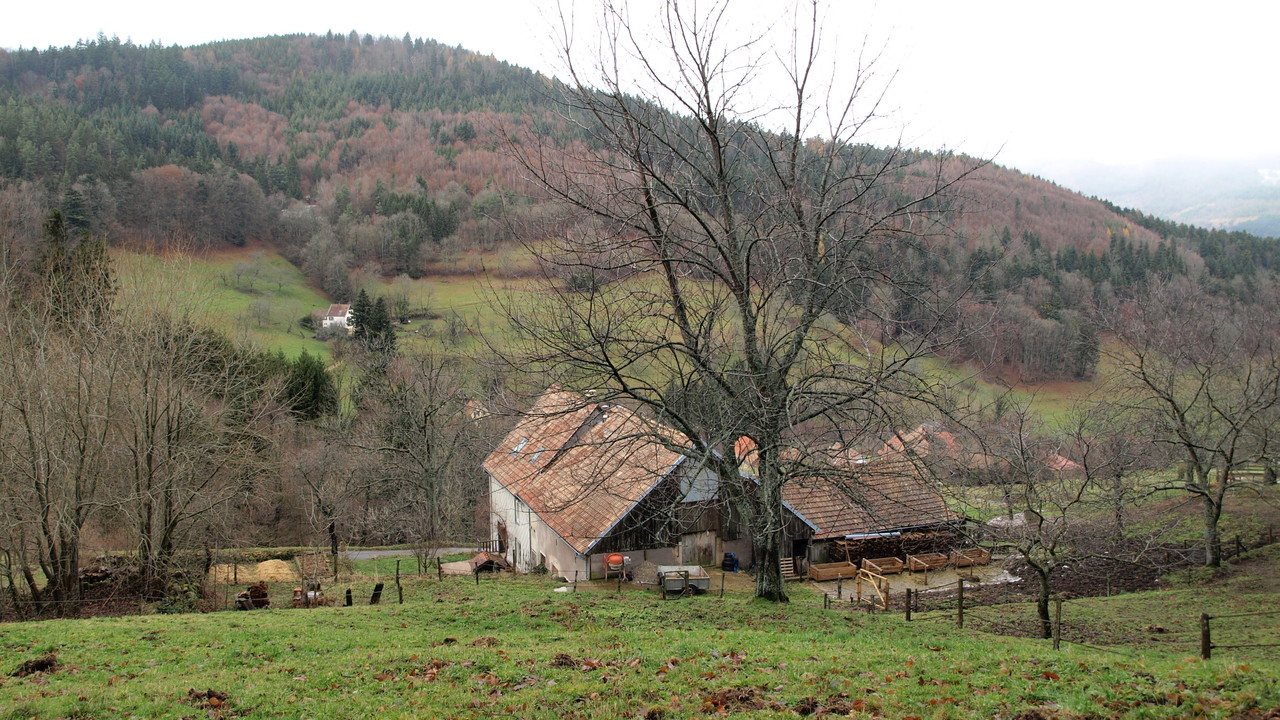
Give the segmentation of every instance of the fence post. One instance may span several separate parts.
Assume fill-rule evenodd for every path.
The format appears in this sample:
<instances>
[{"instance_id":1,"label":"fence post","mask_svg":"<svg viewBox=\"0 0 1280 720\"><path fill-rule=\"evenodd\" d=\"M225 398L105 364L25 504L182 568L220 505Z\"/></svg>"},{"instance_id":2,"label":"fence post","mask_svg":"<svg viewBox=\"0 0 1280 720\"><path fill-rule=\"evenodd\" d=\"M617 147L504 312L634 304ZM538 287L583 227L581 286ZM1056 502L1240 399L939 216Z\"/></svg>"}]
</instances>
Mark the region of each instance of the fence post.
<instances>
[{"instance_id":1,"label":"fence post","mask_svg":"<svg viewBox=\"0 0 1280 720\"><path fill-rule=\"evenodd\" d=\"M1202 613L1200 617L1200 654L1203 659L1207 660L1211 658L1211 651L1212 647L1210 629L1210 622L1211 616L1206 613Z\"/></svg>"},{"instance_id":2,"label":"fence post","mask_svg":"<svg viewBox=\"0 0 1280 720\"><path fill-rule=\"evenodd\" d=\"M824 610L830 609L830 597L829 593L824 593Z\"/></svg>"},{"instance_id":3,"label":"fence post","mask_svg":"<svg viewBox=\"0 0 1280 720\"><path fill-rule=\"evenodd\" d=\"M442 561L438 555L436 559L437 569L438 581L443 581L443 574Z\"/></svg>"},{"instance_id":4,"label":"fence post","mask_svg":"<svg viewBox=\"0 0 1280 720\"><path fill-rule=\"evenodd\" d=\"M964 578L958 578L958 590L957 623L957 627L963 630L964 618Z\"/></svg>"},{"instance_id":5,"label":"fence post","mask_svg":"<svg viewBox=\"0 0 1280 720\"><path fill-rule=\"evenodd\" d=\"M1063 601L1061 598L1055 598L1055 614L1053 632L1053 648L1055 651L1060 649L1061 633L1061 620Z\"/></svg>"},{"instance_id":6,"label":"fence post","mask_svg":"<svg viewBox=\"0 0 1280 720\"><path fill-rule=\"evenodd\" d=\"M1237 557L1243 553L1243 548L1241 536L1238 533L1235 537L1236 555Z\"/></svg>"},{"instance_id":7,"label":"fence post","mask_svg":"<svg viewBox=\"0 0 1280 720\"><path fill-rule=\"evenodd\" d=\"M722 570L721 578L720 591L720 597L722 600L724 596L725 586L725 574Z\"/></svg>"},{"instance_id":8,"label":"fence post","mask_svg":"<svg viewBox=\"0 0 1280 720\"><path fill-rule=\"evenodd\" d=\"M837 579L837 598L843 598L842 591L842 584L843 578L838 576Z\"/></svg>"},{"instance_id":9,"label":"fence post","mask_svg":"<svg viewBox=\"0 0 1280 720\"><path fill-rule=\"evenodd\" d=\"M572 589L573 592L576 593L576 589L578 578L579 571L575 569L574 574L574 579Z\"/></svg>"},{"instance_id":10,"label":"fence post","mask_svg":"<svg viewBox=\"0 0 1280 720\"><path fill-rule=\"evenodd\" d=\"M913 592L911 588L907 588L905 591L905 620L910 622L912 618L912 598Z\"/></svg>"}]
</instances>

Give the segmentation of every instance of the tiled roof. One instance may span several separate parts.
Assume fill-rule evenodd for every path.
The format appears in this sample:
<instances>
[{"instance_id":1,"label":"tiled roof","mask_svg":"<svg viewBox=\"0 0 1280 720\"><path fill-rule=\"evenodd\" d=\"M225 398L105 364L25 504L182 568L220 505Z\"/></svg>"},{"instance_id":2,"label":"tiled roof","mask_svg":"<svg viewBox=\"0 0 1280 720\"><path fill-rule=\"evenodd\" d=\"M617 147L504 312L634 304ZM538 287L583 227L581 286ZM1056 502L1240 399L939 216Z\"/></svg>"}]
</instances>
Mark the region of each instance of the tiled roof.
<instances>
[{"instance_id":1,"label":"tiled roof","mask_svg":"<svg viewBox=\"0 0 1280 720\"><path fill-rule=\"evenodd\" d=\"M908 433L896 432L884 445L879 454L883 456L902 454L909 450L919 457L924 458L933 455L950 458L956 460L962 460L967 453L953 433L940 430L931 430L923 424Z\"/></svg>"},{"instance_id":2,"label":"tiled roof","mask_svg":"<svg viewBox=\"0 0 1280 720\"><path fill-rule=\"evenodd\" d=\"M350 304L331 304L326 313L326 317L342 317L347 315L350 307Z\"/></svg>"},{"instance_id":3,"label":"tiled roof","mask_svg":"<svg viewBox=\"0 0 1280 720\"><path fill-rule=\"evenodd\" d=\"M540 518L578 552L585 553L674 468L682 456L657 439L658 433L677 441L677 433L645 421L623 406L595 403L576 394L553 387L543 394L483 464L486 471L531 508Z\"/></svg>"},{"instance_id":4,"label":"tiled roof","mask_svg":"<svg viewBox=\"0 0 1280 720\"><path fill-rule=\"evenodd\" d=\"M933 485L922 477L912 463L900 460L881 459L845 468L849 478L808 477L791 480L783 488L783 500L815 527L815 539L829 539L858 534L884 532L945 522L958 518L947 506L941 495Z\"/></svg>"},{"instance_id":5,"label":"tiled roof","mask_svg":"<svg viewBox=\"0 0 1280 720\"><path fill-rule=\"evenodd\" d=\"M1083 466L1059 454L1054 453L1049 455L1045 459L1045 464L1051 470L1057 472L1077 472L1083 470Z\"/></svg>"}]
</instances>

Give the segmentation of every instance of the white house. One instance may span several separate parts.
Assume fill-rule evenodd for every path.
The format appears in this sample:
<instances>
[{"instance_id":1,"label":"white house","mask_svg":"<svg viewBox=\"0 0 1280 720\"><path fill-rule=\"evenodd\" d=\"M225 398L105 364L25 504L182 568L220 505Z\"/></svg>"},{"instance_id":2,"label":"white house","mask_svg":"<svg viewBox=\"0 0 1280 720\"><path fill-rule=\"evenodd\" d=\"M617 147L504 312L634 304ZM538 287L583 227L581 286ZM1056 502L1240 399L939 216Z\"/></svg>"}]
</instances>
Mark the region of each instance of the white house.
<instances>
[{"instance_id":1,"label":"white house","mask_svg":"<svg viewBox=\"0 0 1280 720\"><path fill-rule=\"evenodd\" d=\"M322 318L321 329L327 331L341 331L349 334L352 330L349 320L350 318L350 304L331 304Z\"/></svg>"}]
</instances>

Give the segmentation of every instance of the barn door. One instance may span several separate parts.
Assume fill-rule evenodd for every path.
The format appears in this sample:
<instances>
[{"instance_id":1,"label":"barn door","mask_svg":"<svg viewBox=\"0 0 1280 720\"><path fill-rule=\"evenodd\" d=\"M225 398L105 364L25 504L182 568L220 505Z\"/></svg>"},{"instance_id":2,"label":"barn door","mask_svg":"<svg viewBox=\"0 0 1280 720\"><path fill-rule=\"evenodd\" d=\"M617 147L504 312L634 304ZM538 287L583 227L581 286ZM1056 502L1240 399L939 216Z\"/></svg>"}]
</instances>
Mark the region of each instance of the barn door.
<instances>
[{"instance_id":1,"label":"barn door","mask_svg":"<svg viewBox=\"0 0 1280 720\"><path fill-rule=\"evenodd\" d=\"M714 531L706 531L686 534L681 536L681 564L698 565L713 565L719 561L715 558L716 536Z\"/></svg>"}]
</instances>

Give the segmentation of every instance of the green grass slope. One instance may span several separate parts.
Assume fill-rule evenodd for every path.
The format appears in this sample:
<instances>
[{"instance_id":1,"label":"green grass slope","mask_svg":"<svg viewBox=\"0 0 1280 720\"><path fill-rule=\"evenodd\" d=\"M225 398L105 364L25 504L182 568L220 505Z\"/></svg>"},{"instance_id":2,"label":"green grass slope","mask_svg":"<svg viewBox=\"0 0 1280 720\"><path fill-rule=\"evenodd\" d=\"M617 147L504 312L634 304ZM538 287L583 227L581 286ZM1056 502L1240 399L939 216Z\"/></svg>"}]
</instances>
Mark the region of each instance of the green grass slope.
<instances>
[{"instance_id":1,"label":"green grass slope","mask_svg":"<svg viewBox=\"0 0 1280 720\"><path fill-rule=\"evenodd\" d=\"M0 625L1 671L50 652L58 654L55 671L0 680L0 717L275 718L690 718L731 714L742 717L977 718L1257 718L1280 704L1275 662L1242 663L1239 656L1201 662L1189 651L1105 652L1070 645L1055 653L1047 643L958 630L945 620L908 622L895 615L823 609L822 598L803 586L792 589L794 602L783 607L751 601L745 588L727 594L663 601L655 593L631 588L619 595L608 584L561 594L558 584L541 577L485 578L477 585L469 578L413 579L402 605L56 621Z\"/></svg>"},{"instance_id":2,"label":"green grass slope","mask_svg":"<svg viewBox=\"0 0 1280 720\"><path fill-rule=\"evenodd\" d=\"M280 350L290 357L296 357L304 350L328 358L329 350L325 343L314 340L313 333L300 327L297 322L314 311L326 309L331 301L312 286L298 269L273 250L262 248L240 248L232 250L193 254L167 253L163 255L141 254L113 248L112 257L119 281L118 304L127 310L158 309L189 316L199 322L222 332L234 340L264 350Z\"/></svg>"}]
</instances>

